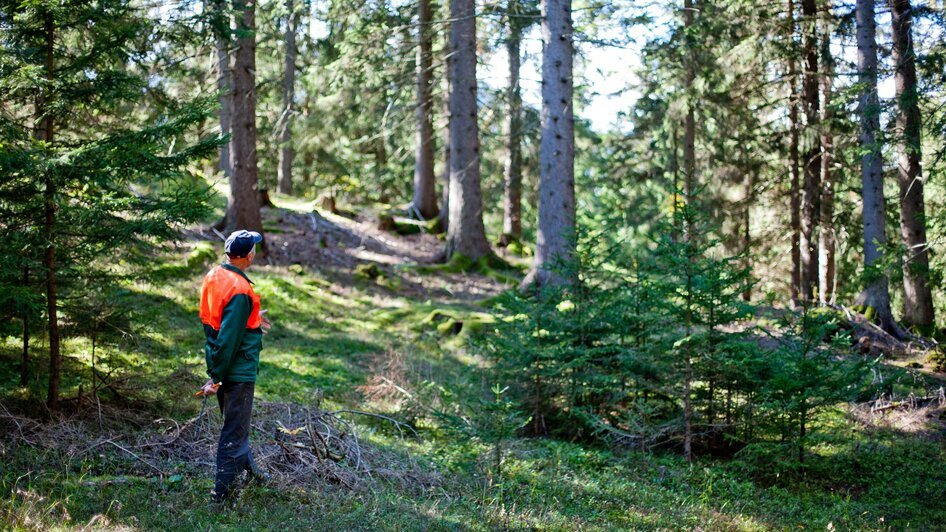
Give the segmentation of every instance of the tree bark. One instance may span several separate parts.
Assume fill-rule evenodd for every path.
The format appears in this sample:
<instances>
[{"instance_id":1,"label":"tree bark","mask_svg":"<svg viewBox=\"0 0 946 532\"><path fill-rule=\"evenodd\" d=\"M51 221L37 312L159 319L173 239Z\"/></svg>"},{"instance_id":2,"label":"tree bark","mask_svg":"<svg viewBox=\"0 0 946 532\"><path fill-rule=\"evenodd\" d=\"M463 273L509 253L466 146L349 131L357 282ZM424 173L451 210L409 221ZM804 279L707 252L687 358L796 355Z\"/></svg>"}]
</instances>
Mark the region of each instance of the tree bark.
<instances>
[{"instance_id":1,"label":"tree bark","mask_svg":"<svg viewBox=\"0 0 946 532\"><path fill-rule=\"evenodd\" d=\"M29 379L29 356L30 334L30 308L23 311L22 338L22 351L20 373L20 385L27 386ZM24 289L29 290L30 280L29 267L24 265L23 272L23 283Z\"/></svg>"},{"instance_id":2,"label":"tree bark","mask_svg":"<svg viewBox=\"0 0 946 532\"><path fill-rule=\"evenodd\" d=\"M507 5L507 36L506 47L508 58L508 69L509 83L507 89L507 98L509 109L507 124L508 133L507 142L507 159L504 172L504 188L503 205L504 209L503 228L500 244L504 246L521 238L522 153L521 148L522 116L522 104L520 82L522 23L516 18L520 13L518 0L508 0Z\"/></svg>"},{"instance_id":3,"label":"tree bark","mask_svg":"<svg viewBox=\"0 0 946 532\"><path fill-rule=\"evenodd\" d=\"M573 31L571 15L571 0L543 0L542 5L542 34L543 40L541 133L540 156L539 215L535 258L529 272L522 281L521 288L568 282L567 273L560 270L574 259L576 242L575 226L574 154L573 79Z\"/></svg>"},{"instance_id":4,"label":"tree bark","mask_svg":"<svg viewBox=\"0 0 946 532\"><path fill-rule=\"evenodd\" d=\"M934 324L934 311L929 276L929 261L925 219L924 184L921 172L921 149L920 134L921 120L918 102L917 77L912 32L912 10L909 0L891 0L892 34L893 45L892 54L895 66L896 98L899 110L896 120L896 128L898 136L898 172L900 195L900 221L901 235L907 252L903 262L904 306L903 321L912 326L929 327Z\"/></svg>"},{"instance_id":5,"label":"tree bark","mask_svg":"<svg viewBox=\"0 0 946 532\"><path fill-rule=\"evenodd\" d=\"M694 103L692 94L695 77L694 61L692 46L692 36L685 32L687 50L684 87L686 102L686 113L684 123L683 155L684 169L684 201L689 203L694 192L695 174L695 122ZM694 8L692 0L684 0L684 29L690 29L694 23ZM684 233L689 236L689 227Z\"/></svg>"},{"instance_id":6,"label":"tree bark","mask_svg":"<svg viewBox=\"0 0 946 532\"><path fill-rule=\"evenodd\" d=\"M230 189L226 219L226 229L227 233L240 229L262 232L258 188L258 174L256 144L257 136L256 126L255 55L255 0L235 0L235 9L238 19L238 46L234 55L233 74L233 101L231 155L233 175L230 181Z\"/></svg>"},{"instance_id":7,"label":"tree bark","mask_svg":"<svg viewBox=\"0 0 946 532\"><path fill-rule=\"evenodd\" d=\"M745 183L742 236L742 251L744 255L744 266L751 271L751 261L750 254L752 243L750 227L751 217L751 207L754 202L755 197L754 190L756 169L752 169L746 172ZM747 302L751 301L751 293L752 285L751 281L747 280L742 295L743 300Z\"/></svg>"},{"instance_id":8,"label":"tree bark","mask_svg":"<svg viewBox=\"0 0 946 532\"><path fill-rule=\"evenodd\" d=\"M444 126L442 131L443 157L444 164L443 169L441 200L442 207L439 214L441 228L444 233L449 226L449 201L450 179L450 103L449 99L450 89L450 76L446 65L449 63L449 52L450 48L449 39L450 32L449 27L450 23L447 21L447 28L445 33L446 39L444 50L445 52L443 60L444 64L443 81L443 106Z\"/></svg>"},{"instance_id":9,"label":"tree bark","mask_svg":"<svg viewBox=\"0 0 946 532\"><path fill-rule=\"evenodd\" d=\"M49 378L47 396L47 408L54 413L59 410L59 392L61 376L61 363L60 340L58 325L58 315L56 265L56 185L53 175L48 170L44 177L44 210L45 214L44 231L46 242L44 261L46 284L46 294L49 346ZM47 149L51 148L54 138L54 121L50 109L50 93L54 76L54 45L55 31L52 13L47 11L44 16L45 50L45 71L46 85L37 100L38 137L45 141Z\"/></svg>"},{"instance_id":10,"label":"tree bark","mask_svg":"<svg viewBox=\"0 0 946 532\"><path fill-rule=\"evenodd\" d=\"M292 142L291 120L293 112L295 75L297 50L296 49L296 35L299 15L295 8L293 0L286 0L287 20L285 39L286 52L284 69L283 90L284 107L280 119L280 130L278 173L278 189L280 193L291 195L293 190L292 181L292 168L294 152Z\"/></svg>"},{"instance_id":11,"label":"tree bark","mask_svg":"<svg viewBox=\"0 0 946 532\"><path fill-rule=\"evenodd\" d=\"M800 245L801 267L801 295L805 300L812 301L818 281L818 239L820 208L820 185L821 159L818 133L819 123L819 90L818 67L817 12L815 0L802 0L802 30L805 65L803 76L803 87L805 102L806 128L806 143L808 147L804 159L804 183L801 200L801 226Z\"/></svg>"},{"instance_id":12,"label":"tree bark","mask_svg":"<svg viewBox=\"0 0 946 532\"><path fill-rule=\"evenodd\" d=\"M310 146L304 150L302 162L302 180L307 186L312 184L314 171L313 167L316 159L315 146ZM308 127L310 122L311 110L311 96L307 93L305 96L303 106L303 126Z\"/></svg>"},{"instance_id":13,"label":"tree bark","mask_svg":"<svg viewBox=\"0 0 946 532\"><path fill-rule=\"evenodd\" d=\"M858 70L860 90L858 112L860 120L859 143L863 154L861 163L863 210L864 256L868 284L858 297L857 303L873 308L882 327L896 336L902 336L893 319L889 300L888 281L882 270L871 271L881 267L882 257L882 247L886 244L881 147L875 136L880 126L879 121L880 107L877 89L877 48L875 38L876 26L873 0L857 0L855 8Z\"/></svg>"},{"instance_id":14,"label":"tree bark","mask_svg":"<svg viewBox=\"0 0 946 532\"><path fill-rule=\"evenodd\" d=\"M457 254L476 259L491 253L485 234L482 216L482 204L480 178L480 153L477 104L475 6L474 0L450 0L451 16L449 73L450 79L450 156L449 224L446 247L446 259L451 259Z\"/></svg>"},{"instance_id":15,"label":"tree bark","mask_svg":"<svg viewBox=\"0 0 946 532\"><path fill-rule=\"evenodd\" d=\"M230 67L230 56L229 49L231 27L230 16L227 12L226 3L222 0L214 0L210 11L212 15L211 22L212 31L215 38L217 86L220 107L219 114L220 129L223 136L231 133L233 98L233 86L232 73ZM220 156L219 167L228 181L232 178L233 172L230 153L232 142L232 137L230 141L220 146L219 158Z\"/></svg>"},{"instance_id":16,"label":"tree bark","mask_svg":"<svg viewBox=\"0 0 946 532\"><path fill-rule=\"evenodd\" d=\"M789 108L790 138L789 142L790 186L790 210L792 271L791 278L791 299L794 305L799 303L801 291L800 218L800 186L799 163L799 124L798 93L798 72L794 46L790 46L789 53ZM788 0L788 19L790 43L794 43L796 29L794 17L795 8L793 0Z\"/></svg>"},{"instance_id":17,"label":"tree bark","mask_svg":"<svg viewBox=\"0 0 946 532\"><path fill-rule=\"evenodd\" d=\"M449 12L447 15L440 18L446 19L444 23L444 39L442 53L442 63L443 67L442 76L442 84L443 96L442 100L443 128L441 129L442 143L443 173L441 180L441 208L439 214L439 230L445 234L449 225L449 199L450 177L450 108L449 104L450 84L449 64L450 46L450 29Z\"/></svg>"},{"instance_id":18,"label":"tree bark","mask_svg":"<svg viewBox=\"0 0 946 532\"><path fill-rule=\"evenodd\" d=\"M820 213L819 220L820 224L819 239L819 301L822 305L834 302L835 262L835 234L833 222L834 186L831 167L833 158L832 113L830 106L832 91L833 61L830 50L831 18L831 1L829 0L825 4L826 13L821 19L823 23L820 52L821 64L820 76L822 100L820 120L821 124L821 138Z\"/></svg>"},{"instance_id":19,"label":"tree bark","mask_svg":"<svg viewBox=\"0 0 946 532\"><path fill-rule=\"evenodd\" d=\"M432 115L433 109L432 86L433 82L432 69L432 35L430 29L432 17L432 8L429 0L418 0L418 45L416 53L416 66L417 100L415 112L416 120L416 137L413 205L423 219L430 219L438 215L434 168L434 149Z\"/></svg>"}]
</instances>

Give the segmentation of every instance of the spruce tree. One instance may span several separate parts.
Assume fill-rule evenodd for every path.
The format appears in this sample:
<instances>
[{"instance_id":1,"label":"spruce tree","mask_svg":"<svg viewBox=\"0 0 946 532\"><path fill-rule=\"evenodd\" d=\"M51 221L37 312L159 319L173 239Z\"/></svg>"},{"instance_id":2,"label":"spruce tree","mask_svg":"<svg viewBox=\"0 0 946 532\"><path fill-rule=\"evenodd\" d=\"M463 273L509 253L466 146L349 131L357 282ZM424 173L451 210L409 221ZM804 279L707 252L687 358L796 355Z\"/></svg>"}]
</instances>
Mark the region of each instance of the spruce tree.
<instances>
[{"instance_id":1,"label":"spruce tree","mask_svg":"<svg viewBox=\"0 0 946 532\"><path fill-rule=\"evenodd\" d=\"M218 144L214 137L192 146L176 146L178 138L210 115L207 105L184 105L150 123L135 124L131 110L148 86L132 66L145 52L136 47L151 28L139 10L126 1L110 0L96 3L43 1L29 3L7 2L0 5L0 36L6 52L0 62L0 97L20 110L3 119L6 140L0 147L0 174L5 175L3 189L23 196L0 198L0 225L6 231L20 229L17 245L0 250L0 263L25 267L46 280L44 293L49 351L47 406L52 412L59 408L61 372L60 331L60 297L85 290L85 282L105 282L119 274L116 257L139 260L158 242L175 237L178 224L191 222L205 212L204 191L191 180L184 168L197 158L209 154ZM30 306L36 298L26 292L17 304ZM38 251L18 257L24 249Z\"/></svg>"}]
</instances>

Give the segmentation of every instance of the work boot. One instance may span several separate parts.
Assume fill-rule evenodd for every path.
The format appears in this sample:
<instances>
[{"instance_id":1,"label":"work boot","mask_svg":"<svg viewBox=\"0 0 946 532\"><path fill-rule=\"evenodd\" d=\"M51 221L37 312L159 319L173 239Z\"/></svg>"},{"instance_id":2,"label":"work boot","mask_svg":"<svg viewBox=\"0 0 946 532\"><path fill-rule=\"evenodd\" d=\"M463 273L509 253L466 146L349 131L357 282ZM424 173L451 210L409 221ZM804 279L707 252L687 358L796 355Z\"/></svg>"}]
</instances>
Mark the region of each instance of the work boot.
<instances>
[{"instance_id":1,"label":"work boot","mask_svg":"<svg viewBox=\"0 0 946 532\"><path fill-rule=\"evenodd\" d=\"M218 492L214 490L211 492L210 503L210 507L213 512L220 513L225 511L233 501L232 492Z\"/></svg>"},{"instance_id":2,"label":"work boot","mask_svg":"<svg viewBox=\"0 0 946 532\"><path fill-rule=\"evenodd\" d=\"M250 458L245 469L248 474L248 479L253 481L260 485L268 485L272 479L270 475L257 465L255 459Z\"/></svg>"}]
</instances>

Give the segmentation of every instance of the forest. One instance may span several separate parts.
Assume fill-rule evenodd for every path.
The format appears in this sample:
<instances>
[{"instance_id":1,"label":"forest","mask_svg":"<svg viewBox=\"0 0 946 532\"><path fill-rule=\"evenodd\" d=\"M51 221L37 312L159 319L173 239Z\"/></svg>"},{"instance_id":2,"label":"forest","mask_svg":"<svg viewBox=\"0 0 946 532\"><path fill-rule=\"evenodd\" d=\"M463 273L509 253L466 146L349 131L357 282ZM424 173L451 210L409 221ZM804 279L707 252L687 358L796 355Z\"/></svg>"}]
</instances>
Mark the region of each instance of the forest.
<instances>
[{"instance_id":1,"label":"forest","mask_svg":"<svg viewBox=\"0 0 946 532\"><path fill-rule=\"evenodd\" d=\"M674 0L0 0L0 529L24 530L943 530L946 520L946 3L920 0ZM230 267L256 299L244 331L264 334L255 358L238 348L257 372L247 439L256 461L223 504L216 499L230 411L207 390L224 324L205 320L208 279ZM230 253L240 229L261 234L251 255Z\"/></svg>"}]
</instances>

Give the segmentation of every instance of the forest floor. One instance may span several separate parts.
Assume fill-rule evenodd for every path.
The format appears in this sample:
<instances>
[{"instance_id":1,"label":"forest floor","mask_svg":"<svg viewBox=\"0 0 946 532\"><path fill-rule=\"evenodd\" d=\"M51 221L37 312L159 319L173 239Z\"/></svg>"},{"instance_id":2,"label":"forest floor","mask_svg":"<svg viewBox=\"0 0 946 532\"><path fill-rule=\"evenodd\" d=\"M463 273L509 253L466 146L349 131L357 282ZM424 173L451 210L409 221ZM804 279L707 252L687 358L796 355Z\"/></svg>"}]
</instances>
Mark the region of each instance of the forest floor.
<instances>
[{"instance_id":1,"label":"forest floor","mask_svg":"<svg viewBox=\"0 0 946 532\"><path fill-rule=\"evenodd\" d=\"M483 408L491 385L487 364L463 342L477 324L491 319L482 302L512 286L516 272L486 276L430 267L443 242L429 234L400 235L379 230L370 215L355 218L313 211L311 202L276 197L277 208L263 209L270 255L248 271L275 326L265 340L257 389L253 442L259 460L275 477L271 486L247 485L232 507L218 512L207 503L212 485L214 438L221 419L214 404L191 396L204 380L203 337L196 317L201 276L221 255L221 241L207 228L192 228L155 276L130 283L123 295L126 323L120 335L103 335L94 351L86 338L68 338L64 345L64 418L51 423L30 418L30 406L41 402L46 385L40 378L26 388L17 385L18 347L13 337L0 346L0 529L207 530L445 530L528 529L570 530L685 529L721 530L816 529L946 529L946 432L940 400L871 411L870 405L843 405L819 418L804 471L785 467L770 455L749 453L726 459L703 456L690 465L675 452L604 448L544 438L514 438L502 443L502 471L495 468L495 449L482 429L493 422ZM925 394L931 385L923 370L903 373L894 384L902 396ZM42 374L43 344L34 349L34 373ZM93 352L101 379L93 383Z\"/></svg>"}]
</instances>

